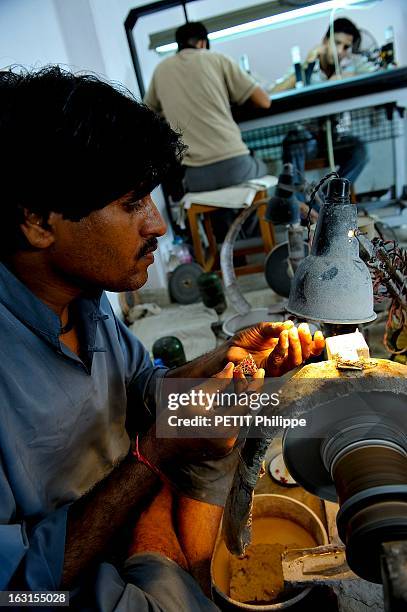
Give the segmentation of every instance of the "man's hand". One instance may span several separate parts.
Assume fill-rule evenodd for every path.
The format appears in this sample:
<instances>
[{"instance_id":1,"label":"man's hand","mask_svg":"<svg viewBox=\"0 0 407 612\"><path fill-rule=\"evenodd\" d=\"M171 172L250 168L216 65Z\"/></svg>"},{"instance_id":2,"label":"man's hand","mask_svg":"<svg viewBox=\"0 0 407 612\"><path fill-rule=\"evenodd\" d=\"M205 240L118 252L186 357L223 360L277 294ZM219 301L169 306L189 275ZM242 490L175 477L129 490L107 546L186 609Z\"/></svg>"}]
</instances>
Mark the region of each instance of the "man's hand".
<instances>
[{"instance_id":1,"label":"man's hand","mask_svg":"<svg viewBox=\"0 0 407 612\"><path fill-rule=\"evenodd\" d=\"M227 353L227 359L236 364L246 357L248 353L252 354L257 366L264 369L267 376L279 376L300 365L311 356L319 355L325 346L325 342L322 332L316 331L313 339L308 324L302 323L296 328L291 320L277 323L263 322L240 332L231 339L231 345Z\"/></svg>"},{"instance_id":2,"label":"man's hand","mask_svg":"<svg viewBox=\"0 0 407 612\"><path fill-rule=\"evenodd\" d=\"M199 429L197 429L197 437L182 437L182 429L177 430L180 437L166 437L155 438L154 427L141 442L142 452L160 467L165 474L165 463L171 459L180 459L184 462L197 462L212 459L218 459L228 454L233 448L239 435L240 425L237 424L224 429L224 435L220 436L217 429L217 437L211 438L207 430L205 437L199 438ZM239 395L245 393L249 395L254 392L258 392L263 384L265 372L261 367L254 375L251 381L247 380L242 372L235 372L234 364L230 361L222 370L210 378L197 388L192 390L211 396L225 391L233 381L233 390ZM237 406L219 405L182 405L177 410L177 417L181 419L190 419L198 415L202 415L206 417L212 417L216 414L237 416L249 413L250 409L247 402ZM166 420L168 415L164 413L159 417Z\"/></svg>"},{"instance_id":3,"label":"man's hand","mask_svg":"<svg viewBox=\"0 0 407 612\"><path fill-rule=\"evenodd\" d=\"M308 64L315 61L318 58L324 53L324 46L322 45L317 45L317 46L310 50L307 55L306 59L306 63Z\"/></svg>"}]
</instances>

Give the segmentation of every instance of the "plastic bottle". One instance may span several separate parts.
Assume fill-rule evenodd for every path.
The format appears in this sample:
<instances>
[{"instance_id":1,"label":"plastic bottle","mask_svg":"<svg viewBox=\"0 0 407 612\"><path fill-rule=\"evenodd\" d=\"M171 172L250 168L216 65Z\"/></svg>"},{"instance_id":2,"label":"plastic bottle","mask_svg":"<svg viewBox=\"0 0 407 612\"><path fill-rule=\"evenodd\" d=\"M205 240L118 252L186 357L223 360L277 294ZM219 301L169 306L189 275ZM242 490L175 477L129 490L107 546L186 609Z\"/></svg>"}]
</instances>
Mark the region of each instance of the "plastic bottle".
<instances>
[{"instance_id":1,"label":"plastic bottle","mask_svg":"<svg viewBox=\"0 0 407 612\"><path fill-rule=\"evenodd\" d=\"M299 46L292 46L291 51L292 61L294 69L296 81L296 88L300 88L304 87L304 81L303 68L301 62L300 50Z\"/></svg>"},{"instance_id":2,"label":"plastic bottle","mask_svg":"<svg viewBox=\"0 0 407 612\"><path fill-rule=\"evenodd\" d=\"M321 73L320 62L319 58L316 58L312 74L311 81L313 83L320 83L321 81Z\"/></svg>"},{"instance_id":3,"label":"plastic bottle","mask_svg":"<svg viewBox=\"0 0 407 612\"><path fill-rule=\"evenodd\" d=\"M242 70L249 74L251 73L250 66L249 58L247 54L242 54L239 59L239 65Z\"/></svg>"},{"instance_id":4,"label":"plastic bottle","mask_svg":"<svg viewBox=\"0 0 407 612\"><path fill-rule=\"evenodd\" d=\"M396 66L395 51L394 34L394 30L393 26L388 26L385 30L385 44L381 48L381 57L382 63L384 67L389 68Z\"/></svg>"},{"instance_id":5,"label":"plastic bottle","mask_svg":"<svg viewBox=\"0 0 407 612\"><path fill-rule=\"evenodd\" d=\"M192 262L192 257L187 246L183 241L182 237L178 236L175 236L170 253L168 264L168 270L172 271L179 265Z\"/></svg>"}]
</instances>

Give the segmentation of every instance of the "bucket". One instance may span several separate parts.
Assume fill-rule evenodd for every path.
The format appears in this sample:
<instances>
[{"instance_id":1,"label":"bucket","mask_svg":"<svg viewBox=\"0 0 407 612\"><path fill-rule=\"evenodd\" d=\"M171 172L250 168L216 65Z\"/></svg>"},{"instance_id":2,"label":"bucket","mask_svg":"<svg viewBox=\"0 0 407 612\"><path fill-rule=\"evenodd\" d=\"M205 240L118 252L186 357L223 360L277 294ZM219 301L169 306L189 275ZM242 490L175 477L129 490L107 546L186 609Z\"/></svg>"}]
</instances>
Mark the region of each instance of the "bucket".
<instances>
[{"instance_id":1,"label":"bucket","mask_svg":"<svg viewBox=\"0 0 407 612\"><path fill-rule=\"evenodd\" d=\"M222 610L228 610L232 611L241 610L256 612L277 611L286 610L300 601L311 591L311 587L301 588L293 588L284 592L279 602L258 605L243 603L232 599L223 591L228 591L226 586L230 555L221 536L221 529L216 541L211 564L211 573L212 593L215 603L220 606ZM253 509L253 524L257 519L270 517L287 519L306 530L313 538L318 546L328 544L328 538L326 530L321 521L309 507L293 498L276 494L262 494L254 496Z\"/></svg>"}]
</instances>

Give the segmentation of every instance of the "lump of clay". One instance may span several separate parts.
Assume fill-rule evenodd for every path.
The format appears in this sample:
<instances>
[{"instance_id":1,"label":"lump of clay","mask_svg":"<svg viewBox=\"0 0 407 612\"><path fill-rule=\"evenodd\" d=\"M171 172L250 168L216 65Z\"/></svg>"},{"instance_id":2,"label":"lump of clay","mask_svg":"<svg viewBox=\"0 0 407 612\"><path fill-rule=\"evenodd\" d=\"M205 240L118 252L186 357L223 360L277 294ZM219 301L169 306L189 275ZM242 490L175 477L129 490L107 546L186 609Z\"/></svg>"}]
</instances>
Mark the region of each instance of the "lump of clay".
<instances>
[{"instance_id":1,"label":"lump of clay","mask_svg":"<svg viewBox=\"0 0 407 612\"><path fill-rule=\"evenodd\" d=\"M230 597L235 600L240 602L258 604L269 603L276 599L283 590L284 586L281 558L282 553L286 550L285 545L277 544L260 544L252 545L248 547L244 556L240 558L232 556L230 560L230 573L231 577L230 584Z\"/></svg>"}]
</instances>

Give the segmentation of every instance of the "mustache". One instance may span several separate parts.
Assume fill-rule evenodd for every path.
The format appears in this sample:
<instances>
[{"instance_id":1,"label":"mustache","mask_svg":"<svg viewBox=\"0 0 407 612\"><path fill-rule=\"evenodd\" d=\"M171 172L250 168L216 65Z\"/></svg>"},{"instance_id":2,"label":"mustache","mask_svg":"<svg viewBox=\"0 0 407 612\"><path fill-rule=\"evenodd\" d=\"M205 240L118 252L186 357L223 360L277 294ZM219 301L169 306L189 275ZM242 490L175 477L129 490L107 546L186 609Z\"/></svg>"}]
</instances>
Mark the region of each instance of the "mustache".
<instances>
[{"instance_id":1,"label":"mustache","mask_svg":"<svg viewBox=\"0 0 407 612\"><path fill-rule=\"evenodd\" d=\"M149 238L145 243L140 249L138 253L136 258L138 259L144 256L148 253L158 248L158 242L157 238Z\"/></svg>"}]
</instances>

